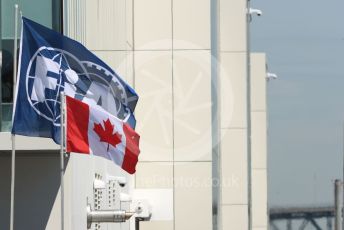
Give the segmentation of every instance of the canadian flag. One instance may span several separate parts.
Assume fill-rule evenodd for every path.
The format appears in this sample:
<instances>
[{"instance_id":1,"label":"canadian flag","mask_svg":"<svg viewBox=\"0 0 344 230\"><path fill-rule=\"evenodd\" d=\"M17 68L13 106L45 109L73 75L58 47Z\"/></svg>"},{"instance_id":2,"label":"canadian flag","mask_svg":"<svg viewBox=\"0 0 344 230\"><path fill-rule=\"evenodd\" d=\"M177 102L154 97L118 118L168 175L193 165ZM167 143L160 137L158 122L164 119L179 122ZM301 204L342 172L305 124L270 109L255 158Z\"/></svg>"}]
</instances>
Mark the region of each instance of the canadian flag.
<instances>
[{"instance_id":1,"label":"canadian flag","mask_svg":"<svg viewBox=\"0 0 344 230\"><path fill-rule=\"evenodd\" d=\"M139 147L139 135L128 125L114 116L110 114L101 108L95 106L91 106L73 98L66 96L66 125L67 135L66 139L67 147L67 152L71 152L91 154L103 157L115 162L118 165L131 174L135 173L135 168L138 160L138 156L140 152Z\"/></svg>"}]
</instances>

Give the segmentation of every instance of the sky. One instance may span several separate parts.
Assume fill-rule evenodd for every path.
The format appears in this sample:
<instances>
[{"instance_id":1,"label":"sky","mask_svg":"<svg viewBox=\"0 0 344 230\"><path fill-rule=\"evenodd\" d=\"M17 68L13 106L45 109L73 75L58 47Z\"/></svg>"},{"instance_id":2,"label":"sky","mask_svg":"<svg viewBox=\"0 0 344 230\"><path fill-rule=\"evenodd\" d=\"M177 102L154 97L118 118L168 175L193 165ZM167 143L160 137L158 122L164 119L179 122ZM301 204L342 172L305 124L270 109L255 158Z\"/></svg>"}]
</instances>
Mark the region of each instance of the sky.
<instances>
[{"instance_id":1,"label":"sky","mask_svg":"<svg viewBox=\"0 0 344 230\"><path fill-rule=\"evenodd\" d=\"M344 104L344 0L329 0L325 1L317 0L251 0L251 7L261 9L263 13L262 17L255 16L250 26L251 48L252 52L266 52L269 71L277 74L279 79L268 82L267 92L268 108L268 196L270 207L292 207L332 205L334 189L333 183L336 178L342 178L343 172L343 140Z\"/></svg>"}]
</instances>

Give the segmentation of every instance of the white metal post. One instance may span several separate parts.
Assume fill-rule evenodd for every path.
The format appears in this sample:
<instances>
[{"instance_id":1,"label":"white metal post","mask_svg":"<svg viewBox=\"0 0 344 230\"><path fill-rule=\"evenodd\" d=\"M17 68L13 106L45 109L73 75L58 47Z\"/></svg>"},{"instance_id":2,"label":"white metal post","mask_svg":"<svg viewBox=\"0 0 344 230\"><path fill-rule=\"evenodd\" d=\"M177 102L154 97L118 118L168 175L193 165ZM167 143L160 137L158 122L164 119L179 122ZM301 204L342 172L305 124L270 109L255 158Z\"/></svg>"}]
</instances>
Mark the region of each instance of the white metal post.
<instances>
[{"instance_id":1,"label":"white metal post","mask_svg":"<svg viewBox=\"0 0 344 230\"><path fill-rule=\"evenodd\" d=\"M12 149L11 170L11 191L10 212L10 230L13 230L14 226L14 199L15 179L15 158L16 160L15 150L16 146L15 145L15 136L13 133L11 136L12 145ZM14 107L15 98L16 94L15 93L16 84L17 66L17 52L18 22L18 16L19 8L17 4L15 4L14 7L15 8L14 15L14 40L13 61L13 105ZM13 124L13 118L12 120L12 126Z\"/></svg>"},{"instance_id":2,"label":"white metal post","mask_svg":"<svg viewBox=\"0 0 344 230\"><path fill-rule=\"evenodd\" d=\"M341 147L343 147L342 152L343 150L343 172L342 183L344 183L344 121L343 124L343 131L342 136L343 134L342 138L342 142L343 146ZM343 205L344 199L344 192L342 192L342 204L344 208L344 203ZM344 219L342 216L342 229L340 230L344 230L343 227L344 229ZM336 194L335 195L336 197Z\"/></svg>"},{"instance_id":3,"label":"white metal post","mask_svg":"<svg viewBox=\"0 0 344 230\"><path fill-rule=\"evenodd\" d=\"M247 175L247 181L248 189L247 187L248 197L248 230L252 230L252 169L252 158L251 153L252 155L251 136L252 135L251 128L251 60L250 37L250 21L251 16L249 11L250 7L250 0L247 0L246 7L247 8L246 13L246 68L246 72L247 70L246 77L246 97L247 106L246 104L247 114Z\"/></svg>"},{"instance_id":4,"label":"white metal post","mask_svg":"<svg viewBox=\"0 0 344 230\"><path fill-rule=\"evenodd\" d=\"M211 0L211 100L213 105L211 109L212 121L212 176L213 180L218 181L218 185L212 185L212 192L213 196L212 200L213 206L212 210L213 222L212 230L218 230L222 229L221 204L221 190L222 186L221 169L221 142L220 115L220 100L221 96L220 87L220 80L218 64L220 60L218 55L219 49L219 29L220 5L219 0Z\"/></svg>"},{"instance_id":5,"label":"white metal post","mask_svg":"<svg viewBox=\"0 0 344 230\"><path fill-rule=\"evenodd\" d=\"M60 136L60 174L61 202L61 230L64 230L64 152L65 154L64 147L64 141L65 137L64 132L64 119L65 109L64 111L65 105L65 99L64 92L61 92L60 95L60 129L61 127Z\"/></svg>"},{"instance_id":6,"label":"white metal post","mask_svg":"<svg viewBox=\"0 0 344 230\"><path fill-rule=\"evenodd\" d=\"M342 201L343 195L343 185L342 181L337 179L336 181L335 179L335 230L342 230L342 219L343 199Z\"/></svg>"}]
</instances>

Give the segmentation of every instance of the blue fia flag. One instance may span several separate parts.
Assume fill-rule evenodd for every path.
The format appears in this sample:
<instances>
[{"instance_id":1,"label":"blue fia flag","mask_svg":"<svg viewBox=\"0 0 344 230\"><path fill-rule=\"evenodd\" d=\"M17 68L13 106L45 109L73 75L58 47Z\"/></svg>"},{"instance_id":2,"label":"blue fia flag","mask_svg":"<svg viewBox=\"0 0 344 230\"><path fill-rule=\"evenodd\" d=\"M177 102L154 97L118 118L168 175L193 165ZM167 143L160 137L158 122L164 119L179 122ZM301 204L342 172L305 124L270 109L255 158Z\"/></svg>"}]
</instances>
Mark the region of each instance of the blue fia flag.
<instances>
[{"instance_id":1,"label":"blue fia flag","mask_svg":"<svg viewBox=\"0 0 344 230\"><path fill-rule=\"evenodd\" d=\"M66 95L71 96L84 102L93 105L98 105L127 123L134 128L136 123L133 113L138 99L136 92L125 82L107 65L87 49L81 44L48 28L23 17L23 22L18 72L19 79L16 91L16 99L14 107L14 111L12 133L27 136L32 136L52 138L56 143L60 144L60 92L64 91Z\"/></svg>"}]
</instances>

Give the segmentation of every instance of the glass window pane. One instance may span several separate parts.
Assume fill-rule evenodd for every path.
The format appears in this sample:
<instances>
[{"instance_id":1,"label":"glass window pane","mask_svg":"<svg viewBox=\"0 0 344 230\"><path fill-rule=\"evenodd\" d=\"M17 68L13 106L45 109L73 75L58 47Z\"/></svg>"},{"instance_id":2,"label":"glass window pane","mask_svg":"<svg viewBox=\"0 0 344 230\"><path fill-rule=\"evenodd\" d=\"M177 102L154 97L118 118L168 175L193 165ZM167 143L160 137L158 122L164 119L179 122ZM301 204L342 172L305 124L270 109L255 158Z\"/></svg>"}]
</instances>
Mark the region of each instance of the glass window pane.
<instances>
[{"instance_id":1,"label":"glass window pane","mask_svg":"<svg viewBox=\"0 0 344 230\"><path fill-rule=\"evenodd\" d=\"M42 24L52 29L52 11L53 13L52 4L52 0L2 0L1 3L2 4L1 9L1 20L2 38L5 39L14 38L14 6L17 2L23 15L24 16Z\"/></svg>"},{"instance_id":2,"label":"glass window pane","mask_svg":"<svg viewBox=\"0 0 344 230\"><path fill-rule=\"evenodd\" d=\"M9 131L11 128L12 118L12 114L13 104L11 103L3 103L1 107L2 107L2 111L1 131Z\"/></svg>"},{"instance_id":3,"label":"glass window pane","mask_svg":"<svg viewBox=\"0 0 344 230\"><path fill-rule=\"evenodd\" d=\"M7 103L12 102L13 94L13 40L11 39L3 39L2 41L1 39L2 47L2 62L3 64L1 70L1 92L2 92L1 96L2 102Z\"/></svg>"}]
</instances>

